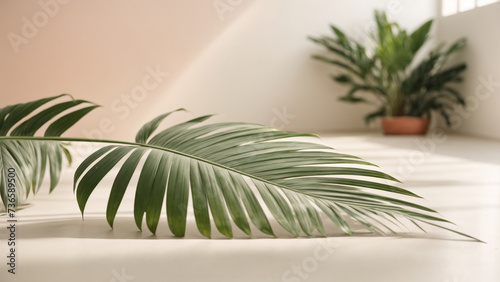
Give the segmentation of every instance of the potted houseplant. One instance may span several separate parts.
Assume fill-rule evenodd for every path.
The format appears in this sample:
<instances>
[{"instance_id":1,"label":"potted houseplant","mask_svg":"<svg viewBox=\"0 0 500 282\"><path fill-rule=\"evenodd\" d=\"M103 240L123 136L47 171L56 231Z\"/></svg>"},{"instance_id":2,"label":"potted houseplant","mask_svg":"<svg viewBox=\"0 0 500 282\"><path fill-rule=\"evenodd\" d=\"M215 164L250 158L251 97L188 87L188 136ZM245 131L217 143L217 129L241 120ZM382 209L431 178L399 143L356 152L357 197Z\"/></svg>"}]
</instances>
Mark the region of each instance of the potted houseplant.
<instances>
[{"instance_id":1,"label":"potted houseplant","mask_svg":"<svg viewBox=\"0 0 500 282\"><path fill-rule=\"evenodd\" d=\"M414 60L429 37L429 32L433 21L429 20L414 31L410 33L400 27L397 23L388 21L387 16L384 12L375 11L376 29L370 33L373 45L369 48L354 39L349 37L337 27L331 26L334 36L308 37L314 42L323 46L336 57L328 57L320 55L313 55L314 59L336 65L342 69L342 73L332 76L336 82L349 86L349 90L340 100L345 102L374 104L378 107L374 112L368 113L365 117L366 124L378 117L382 117L382 124L385 134L425 134L429 125L431 112L436 112L442 115L447 125L451 125L450 114L456 105L465 106L465 102L460 93L449 85L462 81L461 74L466 68L465 62L448 67L446 63L450 55L463 48L465 44L465 40L461 38L446 48L444 44L440 44L419 61Z\"/></svg>"}]
</instances>

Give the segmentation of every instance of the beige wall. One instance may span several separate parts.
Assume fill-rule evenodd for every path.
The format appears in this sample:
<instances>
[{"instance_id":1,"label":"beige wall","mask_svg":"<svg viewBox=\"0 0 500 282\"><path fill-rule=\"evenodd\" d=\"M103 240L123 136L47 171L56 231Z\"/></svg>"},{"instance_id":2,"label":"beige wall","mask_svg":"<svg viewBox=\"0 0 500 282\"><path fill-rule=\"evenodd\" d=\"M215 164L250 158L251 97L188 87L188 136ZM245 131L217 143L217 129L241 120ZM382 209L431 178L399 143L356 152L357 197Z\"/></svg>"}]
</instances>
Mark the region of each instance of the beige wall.
<instances>
[{"instance_id":1,"label":"beige wall","mask_svg":"<svg viewBox=\"0 0 500 282\"><path fill-rule=\"evenodd\" d=\"M461 55L461 59L468 63L468 69L464 76L464 83L459 88L466 97L469 105L465 110L457 112L454 116L456 123L455 128L464 133L495 138L500 138L500 127L497 123L500 119L500 58L499 54L500 38L500 2L439 19L438 24L438 36L440 40L451 41L461 37L467 37L467 46Z\"/></svg>"},{"instance_id":2,"label":"beige wall","mask_svg":"<svg viewBox=\"0 0 500 282\"><path fill-rule=\"evenodd\" d=\"M21 102L62 93L70 93L76 97L91 100L103 106L81 122L69 135L82 136L101 136L107 138L132 138L141 123L145 122L151 107L155 106L160 98L167 94L166 90L201 51L248 8L249 2L231 0L235 7L217 11L211 1L187 0L149 0L145 1L125 0L56 0L2 0L0 4L0 85L1 105ZM172 109L166 103L163 110ZM39 3L48 3L43 7Z\"/></svg>"},{"instance_id":3,"label":"beige wall","mask_svg":"<svg viewBox=\"0 0 500 282\"><path fill-rule=\"evenodd\" d=\"M79 136L131 139L140 125L157 114L180 107L188 108L195 114L222 113L217 119L256 122L292 130L321 131L364 129L362 116L369 108L340 103L335 100L346 90L331 82L328 76L334 68L312 60L309 56L322 50L305 39L309 35L319 35L329 32L328 23L334 23L352 34L361 35L372 22L373 9L384 9L404 26L414 27L435 15L435 1L376 0L343 1L317 0L311 1L179 0L159 1L75 0L69 1L43 0L39 2L53 4L43 9L37 1L4 0L0 2L0 51L2 63L0 67L0 92L2 105L63 93L70 93L77 97L92 100L104 106L68 134Z\"/></svg>"}]
</instances>

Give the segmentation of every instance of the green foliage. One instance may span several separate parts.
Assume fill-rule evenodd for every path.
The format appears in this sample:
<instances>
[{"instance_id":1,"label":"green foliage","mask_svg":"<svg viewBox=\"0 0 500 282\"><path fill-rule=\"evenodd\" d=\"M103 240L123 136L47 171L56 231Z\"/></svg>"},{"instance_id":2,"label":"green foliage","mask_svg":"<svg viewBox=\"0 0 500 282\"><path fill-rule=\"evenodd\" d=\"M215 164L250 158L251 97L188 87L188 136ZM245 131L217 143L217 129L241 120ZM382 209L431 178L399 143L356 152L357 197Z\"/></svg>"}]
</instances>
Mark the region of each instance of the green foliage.
<instances>
[{"instance_id":1,"label":"green foliage","mask_svg":"<svg viewBox=\"0 0 500 282\"><path fill-rule=\"evenodd\" d=\"M347 36L338 27L330 26L335 37L322 36L317 38L309 37L312 41L324 47L336 57L332 58L314 54L313 58L339 67L343 72L332 77L336 82L350 86L350 90L339 100L346 102L355 103L376 103L378 109L366 115L365 119L367 123L377 117L384 116L413 116L420 117L427 116L433 111L439 112L450 126L449 115L455 104L464 106L465 102L458 91L450 87L450 83L461 82L461 73L467 68L464 63L448 67L444 66L449 56L463 48L466 40L462 39L457 41L444 51L442 45L433 50L423 59L419 62L415 62L415 58L427 41L433 20L427 21L410 34L396 23L388 21L386 13L375 11L376 30L370 33L374 46L372 51L367 53L367 47Z\"/></svg>"},{"instance_id":2,"label":"green foliage","mask_svg":"<svg viewBox=\"0 0 500 282\"><path fill-rule=\"evenodd\" d=\"M24 189L17 189L16 202L22 202L29 194L31 190L33 194L38 192L48 169L50 177L50 192L54 189L59 181L62 168L63 154L71 164L71 156L64 143L56 141L37 141L12 138L8 140L0 140L0 186L0 195L5 208L7 204L7 193L8 185L6 181L6 171L10 168L15 169L17 176L17 186ZM61 135L84 116L98 106L86 101L72 99L66 102L61 102L41 110L43 106L57 99L70 96L66 94L43 99L27 103L14 105L0 109L0 137L5 136L17 137L26 136L33 136L45 126L44 137L56 137ZM76 109L80 104L85 106Z\"/></svg>"},{"instance_id":3,"label":"green foliage","mask_svg":"<svg viewBox=\"0 0 500 282\"><path fill-rule=\"evenodd\" d=\"M247 235L252 236L252 225L265 234L275 235L269 219L270 215L286 230L296 236L303 234L310 236L316 231L325 236L322 213L347 234L353 234L348 218L360 223L368 230L382 234L390 233L401 226L399 220L405 219L420 228L422 223L442 228L472 239L477 239L446 227L450 222L438 216L434 210L405 199L419 197L413 193L394 185L397 180L379 170L372 164L357 157L336 152L330 147L314 142L297 141L297 137L317 138L313 135L282 131L256 124L229 122L210 124L202 123L212 116L198 117L154 133L162 121L173 112L162 115L145 124L137 133L135 142L58 137L58 136L96 106L92 105L67 113L62 112L87 101L78 100L59 103L45 110L41 109L42 105L61 96L0 108L0 132L4 133L0 138L2 171L15 166L22 175L22 185L28 190L43 180L45 159L51 164L51 177L56 183L61 169L62 142L100 142L110 144L99 149L85 159L76 170L74 177L74 189L82 215L90 197L101 181L113 168L118 167L111 189L106 212L108 222L111 227L134 172L139 172L134 201L134 217L137 227L142 230L143 220L151 232L155 233L160 220L162 207L166 205L166 216L169 228L174 235L181 237L185 235L188 205L192 205L198 231L207 238L212 236L211 219L219 232L227 237L233 237L233 224ZM42 124L49 124L44 136L33 136ZM6 205L6 182L2 177L1 187L2 201ZM33 118L28 117L37 109L38 113ZM64 115L58 119L56 113ZM46 132L56 132L55 136Z\"/></svg>"}]
</instances>

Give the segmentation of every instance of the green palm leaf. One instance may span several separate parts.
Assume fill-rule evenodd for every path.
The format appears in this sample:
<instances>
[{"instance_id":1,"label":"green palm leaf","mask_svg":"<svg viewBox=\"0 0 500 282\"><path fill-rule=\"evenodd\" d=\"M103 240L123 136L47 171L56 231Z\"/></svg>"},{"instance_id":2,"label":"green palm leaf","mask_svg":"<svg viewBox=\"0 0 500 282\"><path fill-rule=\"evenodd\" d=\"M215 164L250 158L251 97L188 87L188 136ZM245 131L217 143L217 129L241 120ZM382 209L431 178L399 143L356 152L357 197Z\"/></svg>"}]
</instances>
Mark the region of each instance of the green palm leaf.
<instances>
[{"instance_id":1,"label":"green palm leaf","mask_svg":"<svg viewBox=\"0 0 500 282\"><path fill-rule=\"evenodd\" d=\"M313 135L282 131L256 124L230 122L210 124L203 124L211 115L196 118L153 134L163 120L173 112L162 115L145 124L137 133L136 142L60 137L60 135L97 106L86 101L78 100L55 103L66 94L0 109L0 168L4 173L10 166L17 169L20 183L26 193L36 192L44 178L45 172L49 169L52 191L60 177L63 154L70 160L70 154L61 142L100 142L109 144L93 153L80 164L74 175L74 188L82 215L91 194L101 181L113 168L118 167L111 189L106 212L108 222L112 227L117 212L135 171L140 171L136 187L134 203L134 219L138 228L142 229L144 222L152 234L156 232L161 216L162 207L165 203L168 226L173 234L181 237L185 235L188 206L192 205L198 231L207 238L212 236L211 219L219 232L227 237L233 237L233 224L247 235L252 235L252 225L265 234L275 235L270 222L271 215L285 230L296 236L303 234L313 236L315 232L326 235L321 214L325 215L346 234L353 234L348 218L360 223L368 230L379 233L392 233L401 218L405 218L419 228L422 223L442 228L472 239L477 239L447 227L450 222L436 215L436 211L404 199L418 196L394 185L397 180L377 169L374 165L354 156L336 152L332 148L316 143L295 140L302 137L317 138ZM6 180L3 172L0 179L2 203L7 204ZM44 136L35 136L45 125ZM50 101L56 104L46 106Z\"/></svg>"},{"instance_id":2,"label":"green palm leaf","mask_svg":"<svg viewBox=\"0 0 500 282\"><path fill-rule=\"evenodd\" d=\"M13 105L0 109L0 171L0 195L5 208L7 204L7 185L4 172L11 168L16 170L18 177L18 187L16 200L21 200L29 195L31 190L34 194L38 191L48 170L50 177L50 192L55 188L61 175L63 154L71 164L71 155L63 143L55 141L7 140L3 141L1 137L33 136L45 126L44 135L50 137L59 136L89 112L98 106L86 101L70 99L70 101L60 102L47 106L51 102L58 101L71 95L64 94L27 103ZM76 108L80 105L87 105L84 107Z\"/></svg>"},{"instance_id":3,"label":"green palm leaf","mask_svg":"<svg viewBox=\"0 0 500 282\"><path fill-rule=\"evenodd\" d=\"M211 116L204 116L173 126L153 135L160 121L172 113L168 113L153 120L142 127L137 136L136 143L122 142L104 147L87 158L77 169L74 180L74 187L82 215L90 196L101 180L115 167L120 167L112 186L107 211L108 223L112 226L119 206L135 170L141 169L134 199L134 216L137 227L142 230L144 216L149 231L155 233L160 220L162 207L165 203L168 226L173 234L181 237L185 235L188 204L192 205L198 230L203 236L212 237L210 217L218 231L226 237L233 237L232 223L246 234L252 235L251 224L265 234L274 235L266 210L286 230L296 236L303 234L310 236L316 231L325 236L325 231L320 213L324 214L342 230L349 235L353 232L346 218L350 218L360 223L371 231L385 234L394 232L387 222L392 222L400 216L420 227L416 222L431 223L438 226L449 222L437 216L436 211L400 198L403 197L419 197L411 192L388 183L398 181L392 177L376 169L374 165L354 156L338 153L329 147L313 142L302 142L293 139L299 137L317 138L313 135L282 131L256 124L230 123L201 124ZM145 162L140 169L139 164L142 158ZM467 237L472 237L456 231L452 231Z\"/></svg>"}]
</instances>

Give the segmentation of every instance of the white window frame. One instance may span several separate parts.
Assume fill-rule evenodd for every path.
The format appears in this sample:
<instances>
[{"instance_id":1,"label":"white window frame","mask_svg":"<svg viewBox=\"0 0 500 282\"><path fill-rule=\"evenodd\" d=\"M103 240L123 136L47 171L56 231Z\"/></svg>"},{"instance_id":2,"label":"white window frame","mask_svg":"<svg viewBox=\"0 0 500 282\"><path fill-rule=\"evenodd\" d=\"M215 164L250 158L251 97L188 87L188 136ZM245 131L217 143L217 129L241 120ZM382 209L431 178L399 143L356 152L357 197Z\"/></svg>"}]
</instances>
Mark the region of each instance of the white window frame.
<instances>
[{"instance_id":1,"label":"white window frame","mask_svg":"<svg viewBox=\"0 0 500 282\"><path fill-rule=\"evenodd\" d=\"M474 6L466 10L460 10L460 2L465 0L456 0L456 12L444 15L443 14L443 7L445 2L449 0L442 0L440 1L439 10L439 15L442 17L446 17L455 15L461 13L469 11L477 8L482 7L496 3L500 2L500 0L493 0L493 2L488 3L480 5L479 7L479 2L482 0L474 0Z\"/></svg>"}]
</instances>

